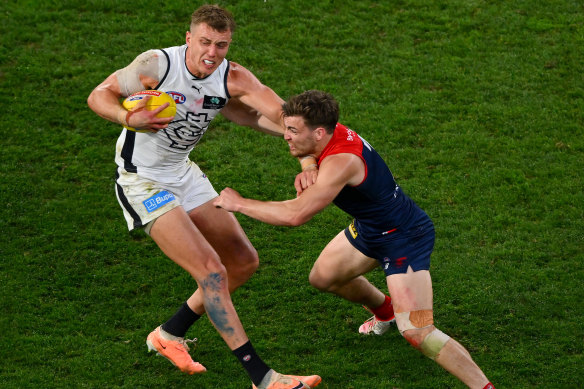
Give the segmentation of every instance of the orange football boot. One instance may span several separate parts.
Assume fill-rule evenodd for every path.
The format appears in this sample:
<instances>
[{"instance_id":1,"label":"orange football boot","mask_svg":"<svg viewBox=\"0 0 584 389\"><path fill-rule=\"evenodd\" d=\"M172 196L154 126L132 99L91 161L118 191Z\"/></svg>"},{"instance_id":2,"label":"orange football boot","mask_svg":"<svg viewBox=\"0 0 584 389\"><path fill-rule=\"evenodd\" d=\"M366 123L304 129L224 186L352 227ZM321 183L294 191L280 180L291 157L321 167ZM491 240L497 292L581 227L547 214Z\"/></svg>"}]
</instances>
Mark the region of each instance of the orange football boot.
<instances>
[{"instance_id":1,"label":"orange football boot","mask_svg":"<svg viewBox=\"0 0 584 389\"><path fill-rule=\"evenodd\" d=\"M271 373L270 382L265 389L310 389L315 387L319 385L321 381L321 377L317 375L305 376L284 375L273 371ZM252 389L257 389L256 385L252 385Z\"/></svg>"},{"instance_id":2,"label":"orange football boot","mask_svg":"<svg viewBox=\"0 0 584 389\"><path fill-rule=\"evenodd\" d=\"M160 355L167 359L182 371L191 375L197 373L202 373L206 371L206 368L201 364L193 360L188 352L189 348L187 343L193 343L197 340L186 340L183 338L176 337L176 340L169 340L164 338L161 334L161 328L158 327L148 335L146 343L148 347L148 351L156 351Z\"/></svg>"}]
</instances>

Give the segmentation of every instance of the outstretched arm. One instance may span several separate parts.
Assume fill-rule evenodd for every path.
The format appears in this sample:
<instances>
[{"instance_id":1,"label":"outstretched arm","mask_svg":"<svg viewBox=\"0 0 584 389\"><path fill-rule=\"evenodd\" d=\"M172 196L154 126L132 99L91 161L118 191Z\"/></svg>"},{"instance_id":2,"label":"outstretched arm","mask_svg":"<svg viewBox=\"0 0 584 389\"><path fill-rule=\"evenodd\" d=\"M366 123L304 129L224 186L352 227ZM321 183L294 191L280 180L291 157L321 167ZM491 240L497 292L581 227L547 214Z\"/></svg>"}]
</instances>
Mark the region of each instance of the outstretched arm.
<instances>
[{"instance_id":1,"label":"outstretched arm","mask_svg":"<svg viewBox=\"0 0 584 389\"><path fill-rule=\"evenodd\" d=\"M327 157L322 163L319 174L315 184L307 188L302 195L294 199L278 202L272 201L264 202L243 197L233 189L227 188L222 191L219 197L214 200L214 205L233 212L239 212L266 223L275 225L296 226L306 223L316 214L332 202L345 185L353 185L359 183L364 175L364 164L357 156L350 154L338 154Z\"/></svg>"},{"instance_id":2,"label":"outstretched arm","mask_svg":"<svg viewBox=\"0 0 584 389\"><path fill-rule=\"evenodd\" d=\"M227 79L227 86L229 93L232 97L222 112L227 118L239 124L246 125L274 135L283 135L284 131L282 112L282 105L284 102L271 88L261 83L254 74L244 67L234 62L230 62L230 68Z\"/></svg>"},{"instance_id":3,"label":"outstretched arm","mask_svg":"<svg viewBox=\"0 0 584 389\"><path fill-rule=\"evenodd\" d=\"M271 89L260 82L249 70L238 64L232 62L228 77L228 89L232 97L221 111L222 116L239 125L250 127L268 134L278 136L283 136L284 130L282 111L283 100ZM315 182L318 174L316 157L311 156L299 159L303 172L297 176L294 184L298 195Z\"/></svg>"},{"instance_id":4,"label":"outstretched arm","mask_svg":"<svg viewBox=\"0 0 584 389\"><path fill-rule=\"evenodd\" d=\"M221 114L230 121L242 126L246 126L271 135L278 136L282 136L284 131L283 126L279 123L275 123L259 112L247 105L241 102L239 98L235 97L230 99L225 107L221 110Z\"/></svg>"}]
</instances>

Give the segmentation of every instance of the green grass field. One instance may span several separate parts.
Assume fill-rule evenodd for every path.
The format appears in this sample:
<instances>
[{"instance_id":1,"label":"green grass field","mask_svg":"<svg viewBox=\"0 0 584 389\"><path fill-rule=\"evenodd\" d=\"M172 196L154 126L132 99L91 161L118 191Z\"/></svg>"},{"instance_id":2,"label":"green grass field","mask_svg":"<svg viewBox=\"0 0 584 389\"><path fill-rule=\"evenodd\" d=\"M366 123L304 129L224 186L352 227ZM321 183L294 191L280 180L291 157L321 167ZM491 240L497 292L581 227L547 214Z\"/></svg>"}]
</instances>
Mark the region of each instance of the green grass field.
<instances>
[{"instance_id":1,"label":"green grass field","mask_svg":"<svg viewBox=\"0 0 584 389\"><path fill-rule=\"evenodd\" d=\"M576 0L444 1L318 1L246 0L220 3L232 10L239 25L228 58L245 65L284 98L311 88L334 93L341 105L341 121L365 137L387 161L403 189L424 208L436 223L437 241L432 265L436 325L464 344L497 388L584 388L584 303L583 281L584 217L584 5ZM205 317L187 335L201 339L194 355L210 370L203 376L185 376L164 360L146 352L146 334L169 317L194 290L194 281L163 255L143 233L128 233L113 191L114 146L121 127L100 119L85 105L89 92L113 71L124 66L143 50L183 44L191 13L201 2L173 1L30 1L6 1L0 4L1 199L0 222L0 388L249 388L248 377ZM299 374L318 373L324 378L321 388L463 388L458 381L410 347L395 329L382 338L363 338L355 331L368 314L360 307L315 290L306 281L312 264L325 244L351 220L332 206L305 225L294 229L271 226L237 215L260 256L260 269L232 298L242 321L259 354L276 369ZM218 119L191 156L209 176L218 191L229 185L248 197L282 200L293 196L298 163L288 155L286 142ZM381 270L370 274L371 281L386 291Z\"/></svg>"}]
</instances>

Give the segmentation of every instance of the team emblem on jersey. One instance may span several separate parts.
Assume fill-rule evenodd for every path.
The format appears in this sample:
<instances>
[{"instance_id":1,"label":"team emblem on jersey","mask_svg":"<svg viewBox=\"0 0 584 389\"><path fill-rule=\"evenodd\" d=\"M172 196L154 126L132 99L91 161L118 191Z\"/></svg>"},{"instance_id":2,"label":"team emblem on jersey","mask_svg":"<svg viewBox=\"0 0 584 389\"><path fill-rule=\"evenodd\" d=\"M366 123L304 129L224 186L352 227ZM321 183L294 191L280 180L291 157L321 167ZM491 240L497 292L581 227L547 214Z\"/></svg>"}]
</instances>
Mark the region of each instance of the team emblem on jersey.
<instances>
[{"instance_id":1,"label":"team emblem on jersey","mask_svg":"<svg viewBox=\"0 0 584 389\"><path fill-rule=\"evenodd\" d=\"M221 97L215 96L209 96L205 95L204 97L203 106L201 106L205 109L220 109L224 107L226 103L226 99Z\"/></svg>"},{"instance_id":2,"label":"team emblem on jersey","mask_svg":"<svg viewBox=\"0 0 584 389\"><path fill-rule=\"evenodd\" d=\"M388 257L384 257L383 260L383 269L386 270L389 268L389 263L390 259Z\"/></svg>"},{"instance_id":3,"label":"team emblem on jersey","mask_svg":"<svg viewBox=\"0 0 584 389\"><path fill-rule=\"evenodd\" d=\"M182 93L174 91L167 91L166 93L171 96L174 100L176 104L184 104L186 100L186 97Z\"/></svg>"},{"instance_id":4,"label":"team emblem on jersey","mask_svg":"<svg viewBox=\"0 0 584 389\"><path fill-rule=\"evenodd\" d=\"M145 200L143 203L149 213L150 213L159 208L163 205L171 201L175 200L175 196L171 193L167 191L162 191Z\"/></svg>"}]
</instances>

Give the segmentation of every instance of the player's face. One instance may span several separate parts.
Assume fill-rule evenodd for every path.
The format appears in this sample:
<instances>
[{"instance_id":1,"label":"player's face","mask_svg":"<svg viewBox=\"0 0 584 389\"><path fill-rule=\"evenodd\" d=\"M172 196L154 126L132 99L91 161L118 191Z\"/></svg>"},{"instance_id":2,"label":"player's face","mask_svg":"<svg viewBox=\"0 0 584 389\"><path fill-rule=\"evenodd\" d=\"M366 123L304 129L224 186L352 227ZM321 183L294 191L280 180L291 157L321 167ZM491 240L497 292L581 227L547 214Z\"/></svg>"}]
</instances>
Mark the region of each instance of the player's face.
<instances>
[{"instance_id":1,"label":"player's face","mask_svg":"<svg viewBox=\"0 0 584 389\"><path fill-rule=\"evenodd\" d=\"M205 23L201 23L191 28L191 31L187 31L186 36L186 42L188 46L186 57L186 63L189 70L192 74L200 78L206 77L215 71L223 61L227 54L231 40L232 32L228 31L220 32L215 30Z\"/></svg>"},{"instance_id":2,"label":"player's face","mask_svg":"<svg viewBox=\"0 0 584 389\"><path fill-rule=\"evenodd\" d=\"M315 153L317 141L315 138L315 133L308 128L305 123L303 118L299 116L292 116L288 117L284 117L285 131L284 138L288 143L291 155L296 157L300 157Z\"/></svg>"}]
</instances>

